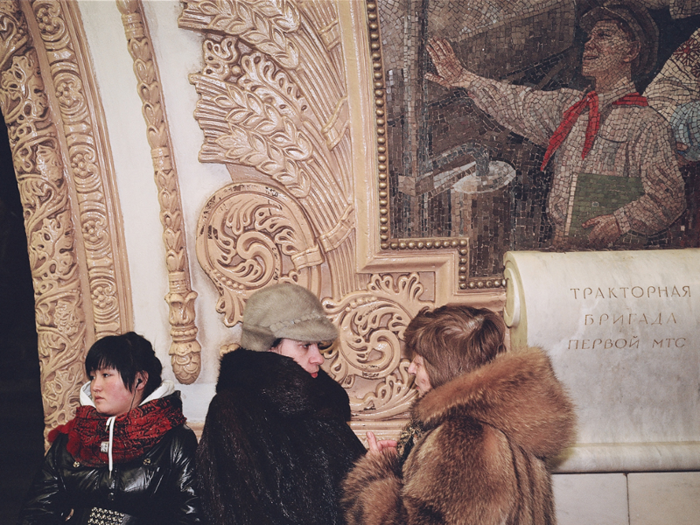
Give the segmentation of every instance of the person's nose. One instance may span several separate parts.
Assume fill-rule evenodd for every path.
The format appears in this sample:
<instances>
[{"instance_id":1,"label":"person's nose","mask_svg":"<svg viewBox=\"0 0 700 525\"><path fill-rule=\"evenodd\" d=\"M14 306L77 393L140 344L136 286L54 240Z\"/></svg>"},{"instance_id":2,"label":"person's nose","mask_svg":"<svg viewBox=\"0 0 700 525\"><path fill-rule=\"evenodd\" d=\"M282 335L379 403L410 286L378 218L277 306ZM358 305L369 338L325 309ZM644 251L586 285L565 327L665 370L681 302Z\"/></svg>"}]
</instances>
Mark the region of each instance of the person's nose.
<instances>
[{"instance_id":1,"label":"person's nose","mask_svg":"<svg viewBox=\"0 0 700 525\"><path fill-rule=\"evenodd\" d=\"M90 387L92 392L100 391L102 388L102 382L99 376L97 376L93 379L92 379Z\"/></svg>"},{"instance_id":2,"label":"person's nose","mask_svg":"<svg viewBox=\"0 0 700 525\"><path fill-rule=\"evenodd\" d=\"M324 363L324 359L319 349L317 344L314 344L309 347L310 356L309 359L310 364L320 365Z\"/></svg>"},{"instance_id":3,"label":"person's nose","mask_svg":"<svg viewBox=\"0 0 700 525\"><path fill-rule=\"evenodd\" d=\"M407 370L409 374L415 375L416 373L416 367L414 362L412 361L409 366Z\"/></svg>"}]
</instances>

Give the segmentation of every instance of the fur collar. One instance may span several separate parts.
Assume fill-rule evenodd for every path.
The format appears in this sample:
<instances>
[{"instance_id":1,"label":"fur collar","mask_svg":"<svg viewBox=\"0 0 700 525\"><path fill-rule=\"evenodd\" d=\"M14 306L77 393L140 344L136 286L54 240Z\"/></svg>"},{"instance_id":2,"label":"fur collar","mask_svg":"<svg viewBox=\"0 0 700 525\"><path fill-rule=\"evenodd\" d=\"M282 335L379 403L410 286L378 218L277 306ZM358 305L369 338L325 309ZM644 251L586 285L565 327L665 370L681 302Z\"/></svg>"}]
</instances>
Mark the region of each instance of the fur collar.
<instances>
[{"instance_id":1,"label":"fur collar","mask_svg":"<svg viewBox=\"0 0 700 525\"><path fill-rule=\"evenodd\" d=\"M443 385L430 391L415 404L413 410L414 417L428 429L434 428L449 418L471 417L503 432L517 445L538 457L548 457L556 454L573 441L575 419L572 402L555 375L548 357L542 350L535 348L525 348L501 354L490 363L472 372L462 375Z\"/></svg>"},{"instance_id":2,"label":"fur collar","mask_svg":"<svg viewBox=\"0 0 700 525\"><path fill-rule=\"evenodd\" d=\"M344 389L321 369L315 379L292 359L272 352L258 352L240 348L224 355L221 359L219 377L216 388L217 394L226 391L232 392L242 399L246 399L284 417L302 417L306 415L317 417L349 421L351 415L348 396Z\"/></svg>"}]
</instances>

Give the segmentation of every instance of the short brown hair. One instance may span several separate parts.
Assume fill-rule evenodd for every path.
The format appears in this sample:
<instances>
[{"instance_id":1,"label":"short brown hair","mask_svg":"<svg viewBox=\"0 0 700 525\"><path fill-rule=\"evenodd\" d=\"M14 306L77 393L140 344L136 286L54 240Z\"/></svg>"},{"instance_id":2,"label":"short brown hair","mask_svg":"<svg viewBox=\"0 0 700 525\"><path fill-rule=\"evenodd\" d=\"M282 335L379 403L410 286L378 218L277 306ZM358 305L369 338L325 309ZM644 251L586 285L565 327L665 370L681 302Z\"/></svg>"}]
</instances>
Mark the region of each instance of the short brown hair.
<instances>
[{"instance_id":1,"label":"short brown hair","mask_svg":"<svg viewBox=\"0 0 700 525\"><path fill-rule=\"evenodd\" d=\"M488 309L471 307L462 305L446 305L431 311L428 307L421 310L405 329L404 334L405 350L407 357L412 358L415 353L423 357L432 388L446 383L457 376L478 368L491 361L499 354L505 351L505 324L500 316Z\"/></svg>"}]
</instances>

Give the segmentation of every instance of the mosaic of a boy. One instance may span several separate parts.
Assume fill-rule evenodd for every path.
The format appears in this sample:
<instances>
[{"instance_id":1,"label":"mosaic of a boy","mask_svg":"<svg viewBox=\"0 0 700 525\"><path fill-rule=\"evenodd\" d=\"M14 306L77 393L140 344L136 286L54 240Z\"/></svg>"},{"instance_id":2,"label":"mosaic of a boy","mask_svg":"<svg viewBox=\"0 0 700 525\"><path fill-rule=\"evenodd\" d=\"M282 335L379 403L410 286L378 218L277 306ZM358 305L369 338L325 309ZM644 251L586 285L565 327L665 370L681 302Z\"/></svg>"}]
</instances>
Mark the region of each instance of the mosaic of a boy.
<instances>
[{"instance_id":1,"label":"mosaic of a boy","mask_svg":"<svg viewBox=\"0 0 700 525\"><path fill-rule=\"evenodd\" d=\"M685 209L684 183L677 164L671 130L666 120L646 103L646 99L637 94L632 82L633 74L642 75L651 70L655 64L658 29L644 8L616 1L592 9L582 17L581 26L590 35L583 52L582 74L594 80L595 91L582 92L570 89L539 91L521 86L514 86L477 76L462 67L448 42L443 39L432 39L427 47L438 74L428 74L427 78L445 87L461 87L466 89L476 105L507 128L547 148L542 170L550 160L554 163L553 184L548 198L547 213L555 228L554 246L569 247L569 233L577 181L584 174L641 179L638 192L632 201L606 213L592 217L581 224L585 236L576 246L599 248L634 239L643 244L645 237L661 232L674 222Z\"/></svg>"}]
</instances>

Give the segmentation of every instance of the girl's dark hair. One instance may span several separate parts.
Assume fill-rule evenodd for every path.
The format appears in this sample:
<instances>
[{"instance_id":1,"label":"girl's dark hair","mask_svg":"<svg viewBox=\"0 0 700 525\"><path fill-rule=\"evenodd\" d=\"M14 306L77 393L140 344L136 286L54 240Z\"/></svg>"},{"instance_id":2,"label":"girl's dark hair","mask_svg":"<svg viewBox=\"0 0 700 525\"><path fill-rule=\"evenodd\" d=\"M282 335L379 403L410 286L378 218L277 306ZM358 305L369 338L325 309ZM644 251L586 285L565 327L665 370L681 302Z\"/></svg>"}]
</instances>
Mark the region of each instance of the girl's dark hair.
<instances>
[{"instance_id":1,"label":"girl's dark hair","mask_svg":"<svg viewBox=\"0 0 700 525\"><path fill-rule=\"evenodd\" d=\"M491 361L499 354L505 351L505 324L499 315L489 310L460 305L446 305L431 311L426 307L410 322L404 332L405 352L410 359L416 354L423 357L432 388L443 385L457 376L476 369Z\"/></svg>"},{"instance_id":2,"label":"girl's dark hair","mask_svg":"<svg viewBox=\"0 0 700 525\"><path fill-rule=\"evenodd\" d=\"M143 337L132 331L124 334L112 336L107 336L95 342L88 352L85 362L85 367L88 377L94 371L103 368L114 368L119 372L126 388L131 392L134 387L137 373L144 372L149 375L144 390L143 400L147 398L161 383L162 364L156 356L151 343Z\"/></svg>"}]
</instances>

